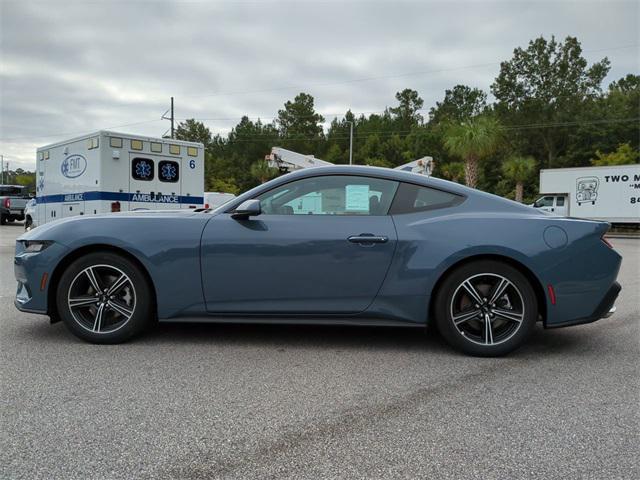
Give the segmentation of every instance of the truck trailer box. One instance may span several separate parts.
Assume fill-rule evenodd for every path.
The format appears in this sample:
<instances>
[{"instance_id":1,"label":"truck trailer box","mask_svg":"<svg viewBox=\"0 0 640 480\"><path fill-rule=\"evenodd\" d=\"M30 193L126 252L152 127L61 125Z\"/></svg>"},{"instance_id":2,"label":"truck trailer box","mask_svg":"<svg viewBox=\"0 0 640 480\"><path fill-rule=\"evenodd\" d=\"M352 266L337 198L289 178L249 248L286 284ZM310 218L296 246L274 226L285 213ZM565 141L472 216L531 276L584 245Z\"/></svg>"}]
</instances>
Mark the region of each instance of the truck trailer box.
<instances>
[{"instance_id":1,"label":"truck trailer box","mask_svg":"<svg viewBox=\"0 0 640 480\"><path fill-rule=\"evenodd\" d=\"M574 168L544 169L540 171L540 197L533 206L559 215L607 221L611 223L640 223L640 165L628 165Z\"/></svg>"},{"instance_id":2,"label":"truck trailer box","mask_svg":"<svg viewBox=\"0 0 640 480\"><path fill-rule=\"evenodd\" d=\"M61 218L77 215L99 214L119 211L194 208L200 208L203 204L204 182L204 148L202 144L165 138L156 138L106 131L100 131L92 134L45 146L37 149L36 209L38 225Z\"/></svg>"}]
</instances>

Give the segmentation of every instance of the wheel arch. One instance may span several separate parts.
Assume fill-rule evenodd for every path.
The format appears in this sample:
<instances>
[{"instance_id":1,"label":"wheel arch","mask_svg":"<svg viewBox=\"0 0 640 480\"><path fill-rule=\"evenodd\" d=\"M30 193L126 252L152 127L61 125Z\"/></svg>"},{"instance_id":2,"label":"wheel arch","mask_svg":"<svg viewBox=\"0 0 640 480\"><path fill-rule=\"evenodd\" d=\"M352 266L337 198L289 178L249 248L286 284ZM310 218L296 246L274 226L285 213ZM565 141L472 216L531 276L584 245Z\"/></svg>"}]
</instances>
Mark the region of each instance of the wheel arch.
<instances>
[{"instance_id":1,"label":"wheel arch","mask_svg":"<svg viewBox=\"0 0 640 480\"><path fill-rule=\"evenodd\" d=\"M111 245L105 244L93 244L80 247L70 252L64 257L59 262L54 269L49 280L47 295L47 314L50 316L52 324L60 320L57 314L56 293L61 276L68 266L77 259L87 254L99 252L107 252L119 255L134 263L141 271L149 284L153 296L152 301L154 315L157 315L157 296L156 287L148 270L144 264L130 252L125 249Z\"/></svg>"},{"instance_id":2,"label":"wheel arch","mask_svg":"<svg viewBox=\"0 0 640 480\"><path fill-rule=\"evenodd\" d=\"M505 263L515 268L527 278L535 293L539 314L544 322L546 322L547 314L547 304L545 291L542 284L533 271L521 262L509 256L497 254L479 254L469 256L459 260L451 265L440 275L433 288L429 304L429 319L434 318L435 300L438 292L447 276L460 267L469 263L482 260L491 260Z\"/></svg>"}]
</instances>

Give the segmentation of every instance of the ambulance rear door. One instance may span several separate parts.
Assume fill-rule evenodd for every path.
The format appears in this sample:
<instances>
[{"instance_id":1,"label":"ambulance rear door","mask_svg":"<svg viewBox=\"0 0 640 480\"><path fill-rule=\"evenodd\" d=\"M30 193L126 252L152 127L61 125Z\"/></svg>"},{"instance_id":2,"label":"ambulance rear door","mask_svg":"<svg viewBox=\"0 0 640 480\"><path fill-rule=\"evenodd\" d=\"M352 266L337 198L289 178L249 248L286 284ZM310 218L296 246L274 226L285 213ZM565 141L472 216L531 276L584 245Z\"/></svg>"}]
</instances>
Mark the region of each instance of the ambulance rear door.
<instances>
[{"instance_id":1,"label":"ambulance rear door","mask_svg":"<svg viewBox=\"0 0 640 480\"><path fill-rule=\"evenodd\" d=\"M130 159L129 210L141 210L172 209L179 208L179 202L181 191L181 158L167 157L159 155L152 155L140 152L141 153L130 153Z\"/></svg>"}]
</instances>

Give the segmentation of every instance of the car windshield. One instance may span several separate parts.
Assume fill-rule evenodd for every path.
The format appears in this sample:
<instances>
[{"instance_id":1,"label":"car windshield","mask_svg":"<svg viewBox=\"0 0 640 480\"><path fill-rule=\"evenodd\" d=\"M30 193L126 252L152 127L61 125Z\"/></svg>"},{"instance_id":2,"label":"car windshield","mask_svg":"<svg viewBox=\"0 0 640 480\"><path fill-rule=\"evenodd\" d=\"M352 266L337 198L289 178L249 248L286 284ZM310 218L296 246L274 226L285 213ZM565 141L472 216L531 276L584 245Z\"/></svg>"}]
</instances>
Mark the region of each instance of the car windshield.
<instances>
[{"instance_id":1,"label":"car windshield","mask_svg":"<svg viewBox=\"0 0 640 480\"><path fill-rule=\"evenodd\" d=\"M553 197L547 196L548 197L543 197L538 199L535 203L534 205L537 207L548 207L553 205Z\"/></svg>"}]
</instances>

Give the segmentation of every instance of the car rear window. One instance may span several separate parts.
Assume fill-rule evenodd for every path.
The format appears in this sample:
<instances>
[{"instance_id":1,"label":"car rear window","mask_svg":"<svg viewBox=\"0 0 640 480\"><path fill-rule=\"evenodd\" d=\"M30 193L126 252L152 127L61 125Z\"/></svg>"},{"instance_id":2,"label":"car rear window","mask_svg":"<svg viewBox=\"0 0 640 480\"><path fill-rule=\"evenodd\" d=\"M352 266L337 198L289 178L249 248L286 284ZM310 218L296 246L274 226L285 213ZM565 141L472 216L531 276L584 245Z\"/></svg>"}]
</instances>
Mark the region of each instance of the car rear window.
<instances>
[{"instance_id":1,"label":"car rear window","mask_svg":"<svg viewBox=\"0 0 640 480\"><path fill-rule=\"evenodd\" d=\"M390 210L390 214L404 214L449 207L460 204L464 200L463 196L440 190L433 188L406 183L401 183Z\"/></svg>"},{"instance_id":2,"label":"car rear window","mask_svg":"<svg viewBox=\"0 0 640 480\"><path fill-rule=\"evenodd\" d=\"M0 186L0 195L13 196L23 195L25 189L21 187L17 186Z\"/></svg>"}]
</instances>

